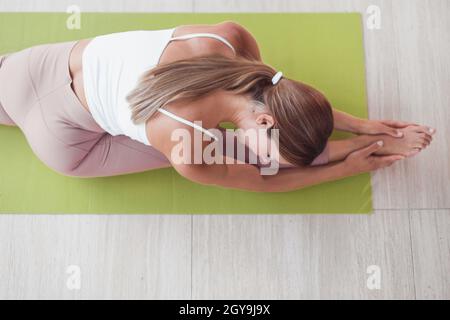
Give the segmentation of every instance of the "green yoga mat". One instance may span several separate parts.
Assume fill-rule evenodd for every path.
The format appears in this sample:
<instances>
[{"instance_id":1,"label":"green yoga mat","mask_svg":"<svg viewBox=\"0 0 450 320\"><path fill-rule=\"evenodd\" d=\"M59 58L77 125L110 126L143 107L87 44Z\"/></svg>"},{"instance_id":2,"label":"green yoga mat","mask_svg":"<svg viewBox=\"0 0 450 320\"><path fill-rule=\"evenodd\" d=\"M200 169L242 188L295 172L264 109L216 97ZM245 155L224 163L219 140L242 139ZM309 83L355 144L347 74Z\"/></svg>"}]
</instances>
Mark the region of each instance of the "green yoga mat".
<instances>
[{"instance_id":1,"label":"green yoga mat","mask_svg":"<svg viewBox=\"0 0 450 320\"><path fill-rule=\"evenodd\" d=\"M201 213L367 213L372 211L370 175L366 174L287 193L258 193L229 190L218 187L208 187L193 183L181 177L171 168L115 177L88 179L65 177L46 167L32 152L20 130L16 128L0 126L0 212L6 213ZM37 44L73 40L114 32L139 29L158 29L169 28L182 24L213 24L226 20L233 20L245 26L257 39L265 62L284 72L287 77L301 80L322 90L334 105L345 111L360 117L367 117L363 39L361 18L360 14L308 14L288 13L252 14L213 14L159 13L155 14L81 13L81 30L68 30L65 23L69 15L64 13L0 13L0 53L11 52ZM334 136L340 138L347 137L343 134Z\"/></svg>"}]
</instances>

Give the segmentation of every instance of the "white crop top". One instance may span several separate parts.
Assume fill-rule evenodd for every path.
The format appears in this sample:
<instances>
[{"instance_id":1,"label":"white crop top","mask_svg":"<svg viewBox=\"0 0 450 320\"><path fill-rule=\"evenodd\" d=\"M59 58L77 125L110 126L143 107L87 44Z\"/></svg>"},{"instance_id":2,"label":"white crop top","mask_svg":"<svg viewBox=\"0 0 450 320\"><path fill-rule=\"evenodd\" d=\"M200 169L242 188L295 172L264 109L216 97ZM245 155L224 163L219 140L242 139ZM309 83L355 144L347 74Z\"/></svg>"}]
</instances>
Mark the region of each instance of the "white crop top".
<instances>
[{"instance_id":1,"label":"white crop top","mask_svg":"<svg viewBox=\"0 0 450 320\"><path fill-rule=\"evenodd\" d=\"M197 33L189 34L178 37L171 37L176 28L147 31L133 31L117 33L94 37L85 49L82 57L84 85L87 103L94 119L100 127L113 136L124 135L150 146L146 132L146 123L136 125L131 121L131 110L125 98L137 85L142 74L157 65L164 50L170 41L188 39L196 37L205 37L214 38L224 43L236 53L232 45L223 37L210 33ZM178 121L193 127L214 138L210 132L189 121L179 117L163 109L159 109L160 112Z\"/></svg>"}]
</instances>

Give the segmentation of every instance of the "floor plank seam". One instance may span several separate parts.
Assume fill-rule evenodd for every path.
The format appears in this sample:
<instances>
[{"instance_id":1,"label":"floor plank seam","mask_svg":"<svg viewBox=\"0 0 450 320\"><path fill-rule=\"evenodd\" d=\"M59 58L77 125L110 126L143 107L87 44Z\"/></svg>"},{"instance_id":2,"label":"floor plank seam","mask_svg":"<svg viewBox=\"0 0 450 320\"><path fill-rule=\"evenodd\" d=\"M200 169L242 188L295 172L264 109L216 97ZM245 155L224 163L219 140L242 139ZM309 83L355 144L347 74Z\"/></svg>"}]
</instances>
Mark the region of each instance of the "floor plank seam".
<instances>
[{"instance_id":1,"label":"floor plank seam","mask_svg":"<svg viewBox=\"0 0 450 320\"><path fill-rule=\"evenodd\" d=\"M414 299L417 300L417 294L415 276L415 272L414 253L413 247L412 232L412 225L411 220L412 218L411 213L412 215L411 211L408 211L408 216L409 230L410 244L410 248L412 267L412 278L413 276L412 282L414 294Z\"/></svg>"},{"instance_id":2,"label":"floor plank seam","mask_svg":"<svg viewBox=\"0 0 450 320\"><path fill-rule=\"evenodd\" d=\"M446 211L450 210L450 208L374 208L374 211L410 211L408 210L415 211Z\"/></svg>"}]
</instances>

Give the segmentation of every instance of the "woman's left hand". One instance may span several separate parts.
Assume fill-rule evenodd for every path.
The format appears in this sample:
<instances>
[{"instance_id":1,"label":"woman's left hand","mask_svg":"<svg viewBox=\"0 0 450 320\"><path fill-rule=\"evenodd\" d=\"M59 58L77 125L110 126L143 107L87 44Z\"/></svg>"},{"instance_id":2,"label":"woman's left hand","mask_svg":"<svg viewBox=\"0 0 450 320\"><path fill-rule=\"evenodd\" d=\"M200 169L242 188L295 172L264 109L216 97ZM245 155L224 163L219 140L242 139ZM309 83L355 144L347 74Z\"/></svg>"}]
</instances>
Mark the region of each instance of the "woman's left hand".
<instances>
[{"instance_id":1,"label":"woman's left hand","mask_svg":"<svg viewBox=\"0 0 450 320\"><path fill-rule=\"evenodd\" d=\"M418 124L413 123L409 122L390 120L364 120L359 126L358 133L363 134L373 135L382 134L386 134L396 138L400 138L403 137L403 133L399 129L404 128L410 126L417 126Z\"/></svg>"}]
</instances>

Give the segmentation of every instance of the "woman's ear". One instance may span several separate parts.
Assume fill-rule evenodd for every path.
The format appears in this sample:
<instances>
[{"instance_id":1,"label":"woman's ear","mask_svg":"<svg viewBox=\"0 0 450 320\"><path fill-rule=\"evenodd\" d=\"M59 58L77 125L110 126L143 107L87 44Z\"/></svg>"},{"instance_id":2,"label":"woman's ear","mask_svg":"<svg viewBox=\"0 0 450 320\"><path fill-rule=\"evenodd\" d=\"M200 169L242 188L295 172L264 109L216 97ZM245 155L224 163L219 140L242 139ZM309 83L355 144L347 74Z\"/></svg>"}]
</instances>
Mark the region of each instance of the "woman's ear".
<instances>
[{"instance_id":1,"label":"woman's ear","mask_svg":"<svg viewBox=\"0 0 450 320\"><path fill-rule=\"evenodd\" d=\"M256 121L257 125L266 128L264 129L269 129L273 127L274 125L274 119L271 115L266 113L262 113L256 117Z\"/></svg>"}]
</instances>

